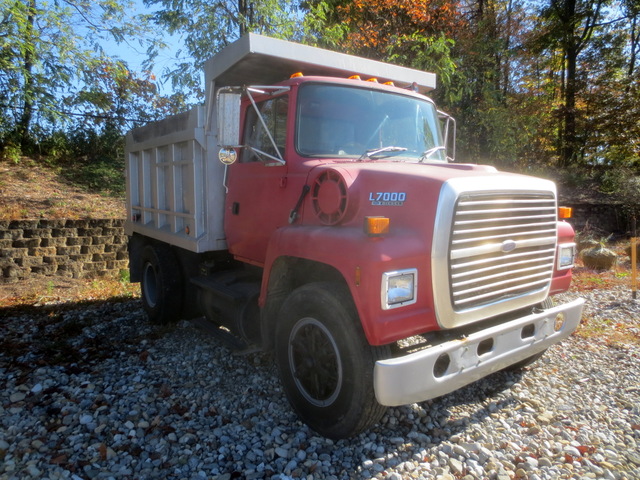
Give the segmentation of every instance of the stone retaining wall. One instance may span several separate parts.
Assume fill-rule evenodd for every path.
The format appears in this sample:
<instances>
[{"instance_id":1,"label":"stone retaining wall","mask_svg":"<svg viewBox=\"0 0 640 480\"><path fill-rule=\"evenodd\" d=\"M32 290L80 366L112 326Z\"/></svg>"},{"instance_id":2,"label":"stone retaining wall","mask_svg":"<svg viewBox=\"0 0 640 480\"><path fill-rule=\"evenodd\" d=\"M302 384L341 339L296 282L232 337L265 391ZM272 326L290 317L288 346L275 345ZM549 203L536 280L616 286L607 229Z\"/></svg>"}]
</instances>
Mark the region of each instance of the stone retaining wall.
<instances>
[{"instance_id":1,"label":"stone retaining wall","mask_svg":"<svg viewBox=\"0 0 640 480\"><path fill-rule=\"evenodd\" d=\"M127 238L124 232L124 220L118 219L83 220L42 220L31 220L0 221L0 283L13 283L34 276L62 276L76 278L93 278L117 274L128 266Z\"/></svg>"}]
</instances>

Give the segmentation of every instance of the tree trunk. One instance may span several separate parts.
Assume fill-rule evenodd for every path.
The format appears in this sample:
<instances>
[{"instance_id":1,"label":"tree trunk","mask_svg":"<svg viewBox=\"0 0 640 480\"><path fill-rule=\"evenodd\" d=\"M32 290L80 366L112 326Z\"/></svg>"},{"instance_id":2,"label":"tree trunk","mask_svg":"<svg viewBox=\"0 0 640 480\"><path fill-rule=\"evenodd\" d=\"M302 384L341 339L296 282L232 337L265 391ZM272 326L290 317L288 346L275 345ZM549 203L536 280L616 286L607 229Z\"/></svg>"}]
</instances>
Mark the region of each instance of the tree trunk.
<instances>
[{"instance_id":1,"label":"tree trunk","mask_svg":"<svg viewBox=\"0 0 640 480\"><path fill-rule=\"evenodd\" d=\"M561 167L567 167L575 163L577 159L576 114L576 90L577 50L574 46L570 46L565 50L566 58L566 80L563 117L563 127L561 147Z\"/></svg>"},{"instance_id":2,"label":"tree trunk","mask_svg":"<svg viewBox=\"0 0 640 480\"><path fill-rule=\"evenodd\" d=\"M631 20L630 43L630 56L629 65L627 73L628 79L630 80L629 84L626 89L626 93L629 93L631 84L631 80L634 74L639 44L640 42L640 30L637 25L637 17L638 16L634 15Z\"/></svg>"},{"instance_id":3,"label":"tree trunk","mask_svg":"<svg viewBox=\"0 0 640 480\"><path fill-rule=\"evenodd\" d=\"M16 126L16 130L21 146L26 149L30 142L30 128L35 106L34 83L33 73L34 63L34 28L36 12L36 0L29 0L28 7L27 21L24 34L23 71L24 80L23 91L23 109L19 120Z\"/></svg>"}]
</instances>

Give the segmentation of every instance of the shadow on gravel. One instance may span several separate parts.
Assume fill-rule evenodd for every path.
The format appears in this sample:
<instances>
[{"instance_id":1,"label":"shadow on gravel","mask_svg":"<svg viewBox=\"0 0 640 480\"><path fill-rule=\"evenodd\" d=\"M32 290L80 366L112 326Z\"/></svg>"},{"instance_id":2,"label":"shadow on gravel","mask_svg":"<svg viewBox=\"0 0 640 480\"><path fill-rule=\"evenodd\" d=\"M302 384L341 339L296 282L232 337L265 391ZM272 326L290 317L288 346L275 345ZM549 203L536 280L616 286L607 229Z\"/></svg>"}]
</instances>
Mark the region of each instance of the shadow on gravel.
<instances>
[{"instance_id":1,"label":"shadow on gravel","mask_svg":"<svg viewBox=\"0 0 640 480\"><path fill-rule=\"evenodd\" d=\"M67 375L80 372L95 373L107 359L129 354L144 364L150 348L158 339L196 335L197 326L153 326L148 322L138 299L106 300L32 307L17 307L0 309L1 328L0 347L0 369L12 370L17 374L16 385L25 382L36 369L45 366L61 367ZM200 371L190 379L181 374L153 385L159 401L172 402L167 411L180 421L189 408L189 394L198 393L196 375L206 377L215 391L225 392L239 418L224 418L227 414L221 405L216 412L217 399L210 399L210 423L220 417L220 428L233 421L252 430L252 417L261 418L262 412L255 412L256 396L268 399L274 407L274 417L284 424L277 427L294 437L298 430L307 428L299 423L284 400L284 395L277 387L277 374L269 354L253 353L243 356L235 355L220 341L202 333L197 345L204 357L213 350L226 349L218 358L225 362ZM390 439L399 437L430 447L451 441L454 436L462 434L494 413L512 409L519 403L512 396L500 394L523 379L523 373L501 371L444 397L414 405L392 408L382 422L360 437L336 442L336 448L361 446L364 452L369 434L376 433L384 441L387 452L399 448ZM40 397L28 396L30 408L46 408L48 413L54 412L49 404L62 386L54 386L44 391ZM247 384L238 385L236 375L224 375L224 368L237 372L242 371ZM456 412L459 405L466 405L464 416ZM175 351L168 354L179 356L181 352ZM172 361L161 366L168 369Z\"/></svg>"},{"instance_id":2,"label":"shadow on gravel","mask_svg":"<svg viewBox=\"0 0 640 480\"><path fill-rule=\"evenodd\" d=\"M410 432L416 430L416 420L411 421L409 413L423 409L427 417L417 429L424 434L420 439L436 446L466 432L473 424L480 424L493 414L503 411L513 410L520 402L509 396L499 395L523 379L526 371L499 371L445 396L414 405L398 407L390 409L390 415L400 418L397 425L389 427L377 427L379 434L385 436L396 436L400 434L405 437L416 436ZM462 416L455 413L455 408L462 405L478 407L475 410Z\"/></svg>"},{"instance_id":3,"label":"shadow on gravel","mask_svg":"<svg viewBox=\"0 0 640 480\"><path fill-rule=\"evenodd\" d=\"M115 298L108 300L73 302L40 306L24 305L0 309L0 322L2 334L0 340L0 366L11 366L18 369L24 375L42 366L63 366L68 373L74 373L90 370L97 363L130 346L137 349L141 340L161 336L164 332L154 329L119 328L117 333L111 328L94 328L107 319L120 317L128 312L139 317L141 309L139 300ZM92 329L89 334L86 329Z\"/></svg>"}]
</instances>

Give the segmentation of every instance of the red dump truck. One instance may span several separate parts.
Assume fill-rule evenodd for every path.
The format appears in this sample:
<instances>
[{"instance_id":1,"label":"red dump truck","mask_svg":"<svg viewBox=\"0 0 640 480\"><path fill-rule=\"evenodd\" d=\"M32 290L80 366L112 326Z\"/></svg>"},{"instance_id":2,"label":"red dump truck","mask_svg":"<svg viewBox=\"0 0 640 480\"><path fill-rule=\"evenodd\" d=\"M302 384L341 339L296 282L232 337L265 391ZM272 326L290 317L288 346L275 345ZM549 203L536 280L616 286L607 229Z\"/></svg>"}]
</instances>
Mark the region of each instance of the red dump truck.
<instances>
[{"instance_id":1,"label":"red dump truck","mask_svg":"<svg viewBox=\"0 0 640 480\"><path fill-rule=\"evenodd\" d=\"M553 306L549 296L568 290L575 253L574 230L558 214L556 186L548 180L501 172L490 166L455 163L455 122L426 95L437 84L434 74L251 34L218 52L205 66L206 102L190 111L131 131L126 140L128 223L131 281L141 282L142 303L151 321L158 323L203 316L240 350L273 352L286 396L299 417L317 432L331 438L344 438L365 430L381 418L386 408L431 399L448 393L498 370L526 364L574 331L581 317L583 300Z\"/></svg>"}]
</instances>

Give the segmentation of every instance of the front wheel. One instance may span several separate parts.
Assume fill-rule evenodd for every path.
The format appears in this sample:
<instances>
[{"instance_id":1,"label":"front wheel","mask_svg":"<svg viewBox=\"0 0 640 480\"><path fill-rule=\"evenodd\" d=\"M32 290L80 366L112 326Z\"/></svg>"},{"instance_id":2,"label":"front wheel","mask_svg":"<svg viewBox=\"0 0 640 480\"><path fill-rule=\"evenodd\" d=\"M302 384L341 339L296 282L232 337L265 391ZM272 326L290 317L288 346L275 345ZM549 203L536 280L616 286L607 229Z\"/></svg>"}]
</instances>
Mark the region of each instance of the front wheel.
<instances>
[{"instance_id":1,"label":"front wheel","mask_svg":"<svg viewBox=\"0 0 640 480\"><path fill-rule=\"evenodd\" d=\"M303 286L292 292L283 305L276 332L276 358L282 383L289 402L300 418L313 429L324 436L335 439L350 437L366 429L379 420L387 409L376 401L373 386L373 370L376 360L391 356L389 347L372 347L367 342L354 306L346 288L328 283L316 283Z\"/></svg>"}]
</instances>

